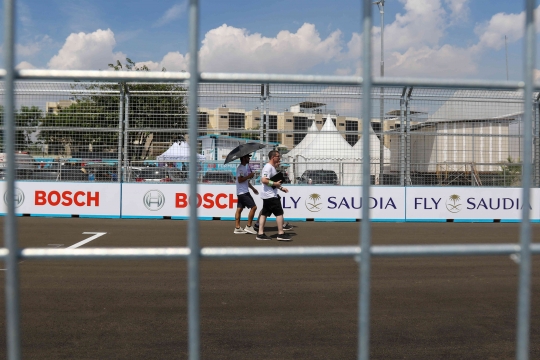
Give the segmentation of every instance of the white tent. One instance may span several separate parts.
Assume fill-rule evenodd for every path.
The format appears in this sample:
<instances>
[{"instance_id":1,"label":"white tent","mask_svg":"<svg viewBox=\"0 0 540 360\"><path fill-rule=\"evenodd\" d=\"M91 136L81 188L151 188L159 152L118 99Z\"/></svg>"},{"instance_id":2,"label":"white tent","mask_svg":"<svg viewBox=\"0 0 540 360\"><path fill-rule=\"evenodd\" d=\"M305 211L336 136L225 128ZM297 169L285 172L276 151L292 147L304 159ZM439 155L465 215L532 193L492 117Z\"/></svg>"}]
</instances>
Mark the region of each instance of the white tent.
<instances>
[{"instance_id":1,"label":"white tent","mask_svg":"<svg viewBox=\"0 0 540 360\"><path fill-rule=\"evenodd\" d=\"M340 184L347 185L351 185L357 182L355 174L360 166L359 162L361 154L354 150L352 146L347 142L337 130L331 118L332 117L328 117L323 127L308 146L298 151L291 160L292 168L290 171L293 177L300 176L307 170L332 170L337 174Z\"/></svg>"},{"instance_id":2,"label":"white tent","mask_svg":"<svg viewBox=\"0 0 540 360\"><path fill-rule=\"evenodd\" d=\"M380 173L380 139L376 136L370 125L370 174L378 177ZM384 147L383 154L384 158L382 159L388 168L391 161L391 152L388 148ZM361 159L362 158L363 148L363 138L361 137L353 147L354 151L360 154ZM361 182L361 178L358 181L359 185Z\"/></svg>"},{"instance_id":3,"label":"white tent","mask_svg":"<svg viewBox=\"0 0 540 360\"><path fill-rule=\"evenodd\" d=\"M190 148L186 142L182 142L179 144L176 142L172 144L170 148L166 150L163 154L156 157L157 161L171 161L175 162L180 161L184 162L190 160ZM204 155L197 154L197 161L204 161L205 159Z\"/></svg>"},{"instance_id":4,"label":"white tent","mask_svg":"<svg viewBox=\"0 0 540 360\"><path fill-rule=\"evenodd\" d=\"M293 160L295 156L299 154L303 150L307 148L316 137L318 135L319 131L316 125L315 121L313 121L306 135L299 144L294 147L293 149L283 156L284 160L291 161Z\"/></svg>"}]
</instances>

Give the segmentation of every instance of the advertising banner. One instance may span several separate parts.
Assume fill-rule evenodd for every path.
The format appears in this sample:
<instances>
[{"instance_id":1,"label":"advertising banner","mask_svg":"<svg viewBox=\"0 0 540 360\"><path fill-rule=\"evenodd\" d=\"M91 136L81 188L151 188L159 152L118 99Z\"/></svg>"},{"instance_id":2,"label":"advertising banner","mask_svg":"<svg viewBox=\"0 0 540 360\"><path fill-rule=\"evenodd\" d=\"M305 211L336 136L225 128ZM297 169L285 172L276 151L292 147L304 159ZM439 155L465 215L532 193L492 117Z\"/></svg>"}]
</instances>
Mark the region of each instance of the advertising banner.
<instances>
[{"instance_id":1,"label":"advertising banner","mask_svg":"<svg viewBox=\"0 0 540 360\"><path fill-rule=\"evenodd\" d=\"M394 187L373 188L369 201L363 202L360 187L334 186L287 186L289 193L278 192L285 212L285 219L304 219L309 218L321 220L353 220L361 218L361 210L365 203L369 203L371 211L371 216L374 220L403 221L405 213L405 188ZM136 184L122 184L122 217L157 217L168 216L180 218L187 218L189 210L189 187L185 184L178 185L172 184ZM236 187L232 185L199 185L198 190L198 216L211 218L215 217L224 218L233 218L237 207ZM259 209L262 209L262 199L258 196L251 193ZM247 216L246 209L241 216Z\"/></svg>"},{"instance_id":2,"label":"advertising banner","mask_svg":"<svg viewBox=\"0 0 540 360\"><path fill-rule=\"evenodd\" d=\"M518 188L447 187L407 187L406 192L406 216L407 220L444 220L448 219L463 220L520 220L522 208L525 205L522 200L522 189ZM531 219L540 219L540 189L533 189L531 193L531 201L529 205L531 210Z\"/></svg>"},{"instance_id":3,"label":"advertising banner","mask_svg":"<svg viewBox=\"0 0 540 360\"><path fill-rule=\"evenodd\" d=\"M57 182L30 182L18 181L15 185L15 194L16 214L63 216L69 216L74 215L104 217L120 217L121 189L120 184L83 182L79 183ZM6 214L6 181L1 181L0 186L2 197L0 209L1 214Z\"/></svg>"}]
</instances>

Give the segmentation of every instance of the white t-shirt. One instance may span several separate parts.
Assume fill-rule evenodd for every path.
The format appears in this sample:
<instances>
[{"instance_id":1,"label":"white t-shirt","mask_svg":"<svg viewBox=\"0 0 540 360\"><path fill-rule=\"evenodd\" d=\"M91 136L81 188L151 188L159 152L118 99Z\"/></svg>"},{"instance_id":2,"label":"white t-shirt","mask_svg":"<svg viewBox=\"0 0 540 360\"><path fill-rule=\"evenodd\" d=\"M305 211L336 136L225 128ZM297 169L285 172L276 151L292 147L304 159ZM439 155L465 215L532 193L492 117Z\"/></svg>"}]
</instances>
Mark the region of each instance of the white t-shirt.
<instances>
[{"instance_id":1,"label":"white t-shirt","mask_svg":"<svg viewBox=\"0 0 540 360\"><path fill-rule=\"evenodd\" d=\"M237 195L248 193L249 193L249 179L241 183L238 180L240 176L245 177L249 175L252 171L248 164L244 165L240 164L237 168L236 175L236 183Z\"/></svg>"},{"instance_id":2,"label":"white t-shirt","mask_svg":"<svg viewBox=\"0 0 540 360\"><path fill-rule=\"evenodd\" d=\"M275 197L277 197L277 188L274 188L265 184L261 182L262 186L262 191L260 195L261 199L267 199ZM267 163L264 167L261 173L261 181L262 179L263 178L270 178L277 174L277 170L269 163Z\"/></svg>"}]
</instances>

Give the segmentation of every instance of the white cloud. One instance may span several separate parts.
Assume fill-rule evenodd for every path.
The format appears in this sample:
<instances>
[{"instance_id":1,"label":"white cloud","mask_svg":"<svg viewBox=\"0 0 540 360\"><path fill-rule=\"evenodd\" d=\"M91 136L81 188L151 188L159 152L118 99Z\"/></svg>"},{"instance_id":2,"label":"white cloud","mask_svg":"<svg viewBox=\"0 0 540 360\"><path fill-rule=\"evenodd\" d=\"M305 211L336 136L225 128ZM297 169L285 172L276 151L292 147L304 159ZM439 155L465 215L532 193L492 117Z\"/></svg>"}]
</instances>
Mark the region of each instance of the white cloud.
<instances>
[{"instance_id":1,"label":"white cloud","mask_svg":"<svg viewBox=\"0 0 540 360\"><path fill-rule=\"evenodd\" d=\"M153 25L157 27L162 26L168 23L181 17L185 12L187 8L187 1L182 1L184 2L180 3L174 5L166 11L164 15Z\"/></svg>"},{"instance_id":2,"label":"white cloud","mask_svg":"<svg viewBox=\"0 0 540 360\"><path fill-rule=\"evenodd\" d=\"M34 55L38 53L46 46L52 42L50 38L46 35L39 39L33 42L29 42L25 44L16 44L16 52L18 56L26 57Z\"/></svg>"},{"instance_id":3,"label":"white cloud","mask_svg":"<svg viewBox=\"0 0 540 360\"><path fill-rule=\"evenodd\" d=\"M17 69L19 70L24 69L35 69L36 67L30 63L25 61L23 61L17 65L16 68Z\"/></svg>"},{"instance_id":4,"label":"white cloud","mask_svg":"<svg viewBox=\"0 0 540 360\"><path fill-rule=\"evenodd\" d=\"M385 26L385 48L393 50L405 50L412 46L430 45L431 46L437 45L444 35L444 31L448 25L446 18L447 14L442 5L440 0L433 0L429 1L421 0L399 0L404 4L405 14L397 14L395 20L387 26ZM375 37L373 41L374 46L380 42L380 27L375 28Z\"/></svg>"},{"instance_id":5,"label":"white cloud","mask_svg":"<svg viewBox=\"0 0 540 360\"><path fill-rule=\"evenodd\" d=\"M140 67L145 65L152 71L160 71L164 68L168 71L188 71L189 61L189 55L185 56L177 52L170 52L166 54L160 62L148 61L137 62L136 66Z\"/></svg>"},{"instance_id":6,"label":"white cloud","mask_svg":"<svg viewBox=\"0 0 540 360\"><path fill-rule=\"evenodd\" d=\"M100 29L92 33L73 33L69 35L60 51L48 62L48 67L52 69L75 69L79 70L90 69L107 69L107 65L126 58L126 55L120 52L112 52L116 44L113 32L109 29L105 30Z\"/></svg>"},{"instance_id":7,"label":"white cloud","mask_svg":"<svg viewBox=\"0 0 540 360\"><path fill-rule=\"evenodd\" d=\"M459 48L447 44L439 48L433 48L426 46L416 49L412 47L403 53L396 52L392 53L388 62L388 72L393 76L441 77L458 76L464 76L476 73L477 67L475 60L475 53L469 49Z\"/></svg>"},{"instance_id":8,"label":"white cloud","mask_svg":"<svg viewBox=\"0 0 540 360\"><path fill-rule=\"evenodd\" d=\"M515 42L523 37L524 31L525 13L522 12L518 14L512 14L500 13L496 14L487 22L476 27L475 32L480 37L479 46L500 50L504 45L504 37L506 35L509 42ZM535 11L535 17L538 19L540 15L540 5ZM540 32L540 23L536 21L536 31Z\"/></svg>"},{"instance_id":9,"label":"white cloud","mask_svg":"<svg viewBox=\"0 0 540 360\"><path fill-rule=\"evenodd\" d=\"M450 9L451 11L451 15L450 15L452 19L456 20L459 18L465 18L468 16L469 10L468 4L469 0L445 0L445 2Z\"/></svg>"},{"instance_id":10,"label":"white cloud","mask_svg":"<svg viewBox=\"0 0 540 360\"><path fill-rule=\"evenodd\" d=\"M339 30L332 33L325 40L321 38L314 25L305 23L294 33L287 31L281 31L274 37L265 37L258 33L251 34L248 30L236 28L225 24L206 33L200 52L201 69L205 71L251 72L267 72L290 73L304 72L316 65L330 61L339 55L341 51L341 34Z\"/></svg>"}]
</instances>

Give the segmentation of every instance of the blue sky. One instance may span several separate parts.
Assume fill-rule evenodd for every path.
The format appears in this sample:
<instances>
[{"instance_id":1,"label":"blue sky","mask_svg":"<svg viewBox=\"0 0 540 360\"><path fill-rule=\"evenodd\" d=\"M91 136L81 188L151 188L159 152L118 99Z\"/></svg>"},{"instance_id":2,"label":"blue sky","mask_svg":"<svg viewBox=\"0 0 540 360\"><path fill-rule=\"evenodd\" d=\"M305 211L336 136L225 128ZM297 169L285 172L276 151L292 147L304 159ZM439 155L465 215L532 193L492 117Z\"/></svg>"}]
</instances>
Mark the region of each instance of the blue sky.
<instances>
[{"instance_id":1,"label":"blue sky","mask_svg":"<svg viewBox=\"0 0 540 360\"><path fill-rule=\"evenodd\" d=\"M201 0L201 67L203 71L296 73L301 74L348 75L361 74L361 6L359 0L277 0L264 2L241 0L215 1ZM63 1L19 0L17 8L17 63L21 68L88 69L106 69L108 63L128 57L155 70L165 67L169 70L187 70L188 22L186 1L161 0L157 1L136 0L126 1L81 0ZM387 76L458 77L505 80L506 76L504 34L508 36L509 76L511 80L522 79L523 1L498 0L385 0L385 67ZM374 63L378 72L380 46L380 26L378 9L374 4Z\"/></svg>"}]
</instances>

